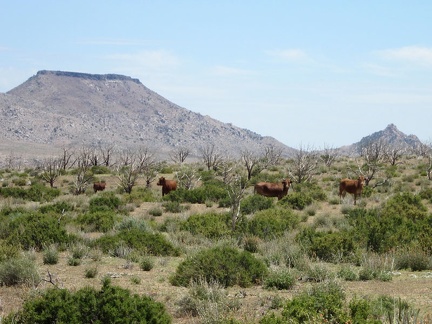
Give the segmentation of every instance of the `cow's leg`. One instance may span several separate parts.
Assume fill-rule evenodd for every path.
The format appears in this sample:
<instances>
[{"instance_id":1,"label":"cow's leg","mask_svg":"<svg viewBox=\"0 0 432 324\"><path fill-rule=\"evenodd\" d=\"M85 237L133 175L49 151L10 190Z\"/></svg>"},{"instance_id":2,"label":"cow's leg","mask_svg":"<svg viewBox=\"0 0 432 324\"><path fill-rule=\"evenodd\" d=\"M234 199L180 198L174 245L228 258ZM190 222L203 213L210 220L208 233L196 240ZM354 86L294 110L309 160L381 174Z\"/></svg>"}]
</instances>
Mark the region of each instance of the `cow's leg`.
<instances>
[{"instance_id":1,"label":"cow's leg","mask_svg":"<svg viewBox=\"0 0 432 324\"><path fill-rule=\"evenodd\" d=\"M354 205L356 205L357 194L355 192L354 195Z\"/></svg>"}]
</instances>

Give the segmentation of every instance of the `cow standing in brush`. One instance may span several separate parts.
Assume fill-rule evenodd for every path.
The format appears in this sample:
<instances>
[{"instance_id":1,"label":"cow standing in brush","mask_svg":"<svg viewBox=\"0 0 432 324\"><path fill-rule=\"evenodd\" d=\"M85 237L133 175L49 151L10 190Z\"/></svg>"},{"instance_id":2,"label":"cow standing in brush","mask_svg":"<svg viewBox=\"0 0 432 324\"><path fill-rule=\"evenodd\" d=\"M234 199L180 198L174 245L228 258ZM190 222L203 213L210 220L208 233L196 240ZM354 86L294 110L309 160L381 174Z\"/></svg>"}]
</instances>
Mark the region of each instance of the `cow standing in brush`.
<instances>
[{"instance_id":1,"label":"cow standing in brush","mask_svg":"<svg viewBox=\"0 0 432 324\"><path fill-rule=\"evenodd\" d=\"M171 192L177 189L177 182L174 180L168 180L164 178L166 177L160 177L158 182L157 185L162 186L162 196Z\"/></svg>"},{"instance_id":2,"label":"cow standing in brush","mask_svg":"<svg viewBox=\"0 0 432 324\"><path fill-rule=\"evenodd\" d=\"M106 183L104 182L95 182L94 184L93 182L93 187L95 194L97 191L101 191L105 190L106 186Z\"/></svg>"},{"instance_id":3,"label":"cow standing in brush","mask_svg":"<svg viewBox=\"0 0 432 324\"><path fill-rule=\"evenodd\" d=\"M282 198L288 194L288 191L292 182L291 180L287 178L288 179L283 179L281 183L261 182L257 183L254 188L254 192L267 197L278 197L278 200L282 199Z\"/></svg>"},{"instance_id":4,"label":"cow standing in brush","mask_svg":"<svg viewBox=\"0 0 432 324\"><path fill-rule=\"evenodd\" d=\"M361 197L362 191L365 184L365 177L361 176L359 176L357 180L345 178L340 181L339 191L340 201L340 203L345 196L346 192L353 194L354 198L354 205L356 205L356 201L357 197Z\"/></svg>"}]
</instances>

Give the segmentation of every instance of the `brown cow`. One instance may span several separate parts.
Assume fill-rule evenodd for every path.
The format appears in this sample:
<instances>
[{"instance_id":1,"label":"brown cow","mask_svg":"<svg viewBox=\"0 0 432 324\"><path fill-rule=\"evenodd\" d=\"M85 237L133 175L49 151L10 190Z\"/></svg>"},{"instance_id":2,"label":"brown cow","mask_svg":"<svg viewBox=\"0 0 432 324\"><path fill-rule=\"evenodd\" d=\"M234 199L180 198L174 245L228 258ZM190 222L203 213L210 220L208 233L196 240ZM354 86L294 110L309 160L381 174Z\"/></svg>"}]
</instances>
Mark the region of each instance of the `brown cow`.
<instances>
[{"instance_id":1,"label":"brown cow","mask_svg":"<svg viewBox=\"0 0 432 324\"><path fill-rule=\"evenodd\" d=\"M254 188L254 192L267 197L278 197L278 200L282 199L283 197L287 195L289 189L292 182L290 179L283 179L281 183L260 182L256 184Z\"/></svg>"},{"instance_id":2,"label":"brown cow","mask_svg":"<svg viewBox=\"0 0 432 324\"><path fill-rule=\"evenodd\" d=\"M349 179L345 178L340 181L339 192L340 200L345 197L346 192L347 192L354 195L354 205L356 205L356 202L357 196L361 197L363 187L365 184L365 177L361 176L359 176L357 180Z\"/></svg>"},{"instance_id":3,"label":"brown cow","mask_svg":"<svg viewBox=\"0 0 432 324\"><path fill-rule=\"evenodd\" d=\"M104 182L95 182L93 185L94 192L96 193L98 191L103 191L106 187L106 183Z\"/></svg>"},{"instance_id":4,"label":"brown cow","mask_svg":"<svg viewBox=\"0 0 432 324\"><path fill-rule=\"evenodd\" d=\"M170 191L172 191L176 190L177 186L177 182L174 180L168 180L163 177L159 178L159 183L158 181L157 185L162 186L162 196L164 196L166 194L170 193Z\"/></svg>"}]
</instances>

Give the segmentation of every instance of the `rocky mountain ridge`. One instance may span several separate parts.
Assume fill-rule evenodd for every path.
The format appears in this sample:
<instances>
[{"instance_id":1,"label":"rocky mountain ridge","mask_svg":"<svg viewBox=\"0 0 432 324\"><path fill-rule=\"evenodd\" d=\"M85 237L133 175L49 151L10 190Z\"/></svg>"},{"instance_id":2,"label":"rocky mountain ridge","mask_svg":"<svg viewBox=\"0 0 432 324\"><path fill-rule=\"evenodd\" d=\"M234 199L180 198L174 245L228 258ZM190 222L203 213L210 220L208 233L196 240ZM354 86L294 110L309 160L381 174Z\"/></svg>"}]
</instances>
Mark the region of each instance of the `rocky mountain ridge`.
<instances>
[{"instance_id":1,"label":"rocky mountain ridge","mask_svg":"<svg viewBox=\"0 0 432 324\"><path fill-rule=\"evenodd\" d=\"M0 158L13 153L26 156L41 157L58 153L63 147L96 146L108 144L113 145L120 149L146 147L156 152L163 158L167 157L172 150L179 147L188 147L195 156L199 149L210 144L221 150L228 156L238 157L243 150L261 152L269 145L281 149L286 157L292 156L296 151L271 137L263 136L249 130L237 127L191 111L177 105L144 86L138 79L116 74L92 74L73 72L43 70L31 77L27 81L6 93L0 93L0 121L4 127L0 129ZM390 124L386 129L363 138L360 142L340 148L341 152L352 154L368 141L383 138L393 145L402 145L414 146L421 142L413 135L408 136L397 130L396 125Z\"/></svg>"},{"instance_id":2,"label":"rocky mountain ridge","mask_svg":"<svg viewBox=\"0 0 432 324\"><path fill-rule=\"evenodd\" d=\"M221 149L228 155L237 157L242 150L260 151L269 145L281 148L287 156L294 150L271 137L262 136L249 130L240 128L191 111L174 104L146 87L137 79L114 74L96 75L82 73L55 71L41 71L22 84L4 94L0 94L0 121L7 127L0 131L0 138L6 142L46 146L49 151L68 146L115 144L119 148L147 147L165 156L176 147L189 147L193 155L201 147L212 144Z\"/></svg>"}]
</instances>

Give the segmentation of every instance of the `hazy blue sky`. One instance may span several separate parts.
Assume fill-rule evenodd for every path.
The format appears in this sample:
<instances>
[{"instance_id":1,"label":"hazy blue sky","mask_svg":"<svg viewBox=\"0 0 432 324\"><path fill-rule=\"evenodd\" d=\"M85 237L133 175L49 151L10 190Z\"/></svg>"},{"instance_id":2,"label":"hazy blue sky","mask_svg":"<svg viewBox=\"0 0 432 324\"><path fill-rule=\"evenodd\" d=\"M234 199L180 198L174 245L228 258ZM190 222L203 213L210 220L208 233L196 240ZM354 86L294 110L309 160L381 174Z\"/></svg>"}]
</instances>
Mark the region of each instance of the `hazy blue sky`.
<instances>
[{"instance_id":1,"label":"hazy blue sky","mask_svg":"<svg viewBox=\"0 0 432 324\"><path fill-rule=\"evenodd\" d=\"M40 70L58 70L100 74L115 73L138 78L144 85L184 108L275 138L292 147L336 147L351 144L393 122L403 133L416 135L423 141L431 141L432 103L432 1L365 0L361 1L217 0L190 0L116 1L100 0L48 1L0 0L0 92L6 92L19 85Z\"/></svg>"}]
</instances>

